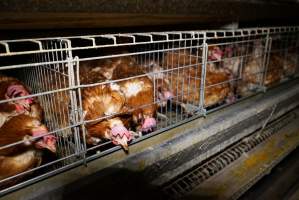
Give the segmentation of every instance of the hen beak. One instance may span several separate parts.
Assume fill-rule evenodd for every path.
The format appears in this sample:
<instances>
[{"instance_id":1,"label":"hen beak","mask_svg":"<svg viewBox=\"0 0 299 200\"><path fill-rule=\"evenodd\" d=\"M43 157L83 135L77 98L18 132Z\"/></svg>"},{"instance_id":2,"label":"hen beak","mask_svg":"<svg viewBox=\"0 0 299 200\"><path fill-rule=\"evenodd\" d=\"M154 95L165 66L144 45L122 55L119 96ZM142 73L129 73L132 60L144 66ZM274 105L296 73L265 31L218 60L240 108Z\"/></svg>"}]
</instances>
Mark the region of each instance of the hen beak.
<instances>
[{"instance_id":1,"label":"hen beak","mask_svg":"<svg viewBox=\"0 0 299 200\"><path fill-rule=\"evenodd\" d=\"M126 138L124 137L122 138L118 137L115 139L111 141L116 145L120 145L125 151L126 152L128 152L129 151L128 142Z\"/></svg>"},{"instance_id":2,"label":"hen beak","mask_svg":"<svg viewBox=\"0 0 299 200\"><path fill-rule=\"evenodd\" d=\"M56 153L56 147L55 143L45 143L45 142L41 140L42 141L40 141L36 143L36 147L40 149L47 149L53 153Z\"/></svg>"},{"instance_id":3,"label":"hen beak","mask_svg":"<svg viewBox=\"0 0 299 200\"><path fill-rule=\"evenodd\" d=\"M220 61L222 57L222 55L217 53L213 55L215 56L213 57L215 57L216 61Z\"/></svg>"},{"instance_id":4,"label":"hen beak","mask_svg":"<svg viewBox=\"0 0 299 200\"><path fill-rule=\"evenodd\" d=\"M118 140L118 145L120 145L127 153L129 151L128 142L127 144L127 140L124 136L124 138Z\"/></svg>"},{"instance_id":5,"label":"hen beak","mask_svg":"<svg viewBox=\"0 0 299 200\"><path fill-rule=\"evenodd\" d=\"M56 153L56 145L53 143L49 143L51 144L48 144L47 143L46 148L52 152L52 153Z\"/></svg>"},{"instance_id":6,"label":"hen beak","mask_svg":"<svg viewBox=\"0 0 299 200\"><path fill-rule=\"evenodd\" d=\"M27 103L24 101L20 101L15 104L16 108L17 111L22 112L30 111L31 109L31 105Z\"/></svg>"},{"instance_id":7,"label":"hen beak","mask_svg":"<svg viewBox=\"0 0 299 200\"><path fill-rule=\"evenodd\" d=\"M31 104L29 104L25 102L21 104L25 109L25 110L30 111L31 106L29 105Z\"/></svg>"},{"instance_id":8,"label":"hen beak","mask_svg":"<svg viewBox=\"0 0 299 200\"><path fill-rule=\"evenodd\" d=\"M47 149L54 153L56 153L56 144L57 138L53 135L46 135L42 137L36 142L36 147L40 149ZM48 133L48 131L46 127L44 126L40 126L42 127L36 128L36 129L32 131L32 135L35 136L40 136Z\"/></svg>"},{"instance_id":9,"label":"hen beak","mask_svg":"<svg viewBox=\"0 0 299 200\"><path fill-rule=\"evenodd\" d=\"M128 144L125 144L121 145L123 149L127 152L129 151Z\"/></svg>"},{"instance_id":10,"label":"hen beak","mask_svg":"<svg viewBox=\"0 0 299 200\"><path fill-rule=\"evenodd\" d=\"M46 148L51 151L51 152L56 153L56 144L57 138L55 136L51 135L48 135L43 138L44 142L46 145L45 149Z\"/></svg>"}]
</instances>

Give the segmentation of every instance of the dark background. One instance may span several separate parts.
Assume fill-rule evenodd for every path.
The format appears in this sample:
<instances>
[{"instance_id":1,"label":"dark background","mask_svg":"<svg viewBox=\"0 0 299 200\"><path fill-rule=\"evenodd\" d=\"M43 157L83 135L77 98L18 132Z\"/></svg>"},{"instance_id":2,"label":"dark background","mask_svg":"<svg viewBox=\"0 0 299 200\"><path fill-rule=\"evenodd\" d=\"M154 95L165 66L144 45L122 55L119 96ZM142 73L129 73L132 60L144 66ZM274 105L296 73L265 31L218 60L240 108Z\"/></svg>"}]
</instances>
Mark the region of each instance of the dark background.
<instances>
[{"instance_id":1,"label":"dark background","mask_svg":"<svg viewBox=\"0 0 299 200\"><path fill-rule=\"evenodd\" d=\"M239 27L277 26L298 24L299 14L299 2L294 0L274 0L270 1L262 0L200 0L196 1L192 0L83 0L2 0L0 3L0 39L8 39L49 36L60 36L101 33L126 32L138 32L149 31L205 29L219 28L223 25L234 22L239 22Z\"/></svg>"}]
</instances>

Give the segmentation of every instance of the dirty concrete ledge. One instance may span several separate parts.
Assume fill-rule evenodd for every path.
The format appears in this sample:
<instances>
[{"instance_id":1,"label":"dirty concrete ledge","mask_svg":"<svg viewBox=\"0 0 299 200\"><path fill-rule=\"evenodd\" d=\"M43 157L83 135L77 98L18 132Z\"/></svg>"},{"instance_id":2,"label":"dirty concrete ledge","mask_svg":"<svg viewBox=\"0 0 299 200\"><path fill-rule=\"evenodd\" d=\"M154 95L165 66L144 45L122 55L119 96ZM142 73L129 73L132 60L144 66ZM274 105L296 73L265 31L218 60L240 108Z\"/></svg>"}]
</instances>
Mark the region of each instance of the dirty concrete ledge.
<instances>
[{"instance_id":1,"label":"dirty concrete ledge","mask_svg":"<svg viewBox=\"0 0 299 200\"><path fill-rule=\"evenodd\" d=\"M252 149L241 154L238 158L218 172L201 183L193 187L191 192L185 194L184 199L217 200L229 200L238 199L247 190L265 176L269 174L276 165L281 162L284 158L298 147L299 143L299 126L298 121L299 111L299 107L293 110L267 126L262 133L258 130L241 142L250 141L254 141L260 134L269 136ZM244 199L260 199L288 199L286 194L281 193L292 187L295 181L299 177L296 172L296 168L292 166L288 166L287 171L281 171L281 178L275 177L277 178L272 177L268 183L268 185L264 185L263 188L258 188L259 192L251 192L255 195L248 196L244 195ZM225 152L228 152L235 147L227 148ZM278 179L284 179L285 182L282 182ZM288 163L292 165L295 163Z\"/></svg>"},{"instance_id":2,"label":"dirty concrete ledge","mask_svg":"<svg viewBox=\"0 0 299 200\"><path fill-rule=\"evenodd\" d=\"M277 105L274 113L271 119L273 120L293 109L299 105L299 80L295 80L270 90L265 94L260 94L231 106L210 114L205 118L200 118L135 144L130 147L130 154L126 155L123 151L117 151L95 160L88 163L87 167L81 166L75 168L34 184L2 197L2 199L20 199L24 200L33 199L87 199L92 198L94 194L104 193L116 195L120 195L123 199L132 199L132 191L137 191L142 195L149 198L156 194L144 193L149 190L155 191L156 187L168 181L207 158L215 154L242 138L250 134L261 127L272 111L273 106ZM127 186L123 189L119 188L116 193L114 189L118 185Z\"/></svg>"}]
</instances>

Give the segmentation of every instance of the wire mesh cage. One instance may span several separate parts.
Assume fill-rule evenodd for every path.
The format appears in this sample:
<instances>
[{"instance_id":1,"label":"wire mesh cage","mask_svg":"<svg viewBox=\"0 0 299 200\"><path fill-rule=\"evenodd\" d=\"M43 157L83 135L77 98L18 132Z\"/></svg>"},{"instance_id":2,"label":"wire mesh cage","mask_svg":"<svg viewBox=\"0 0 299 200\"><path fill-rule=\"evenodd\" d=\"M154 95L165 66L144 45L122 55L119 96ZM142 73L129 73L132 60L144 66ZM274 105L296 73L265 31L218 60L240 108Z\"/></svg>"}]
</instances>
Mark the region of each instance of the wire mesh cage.
<instances>
[{"instance_id":1,"label":"wire mesh cage","mask_svg":"<svg viewBox=\"0 0 299 200\"><path fill-rule=\"evenodd\" d=\"M202 103L200 99L201 90L200 85L202 74L201 70L202 60L202 56L197 54L202 52L204 35L202 33L188 32L173 32L169 33L162 33L122 35L113 36L109 35L94 38L92 46L81 46L74 51L74 55L78 56L78 69L77 73L80 90L79 94L82 106L83 116L82 121L85 125L83 129L87 146L87 152L97 149L98 154L101 155L100 151L110 150L111 142L105 142L112 139L112 143L119 144L124 143L122 146L127 149L127 141L114 141L109 134L112 132L118 134L114 127L116 122L120 130L127 131L127 140L151 134L160 132L188 119L202 108ZM195 63L187 55L195 54L193 59ZM179 75L185 77L184 79L178 79ZM86 55L86 48L90 52ZM106 96L113 96L113 98L106 98ZM105 105L105 108L98 105L97 104ZM76 37L75 41L80 43ZM190 88L190 83L194 83ZM99 97L94 100L94 96Z\"/></svg>"},{"instance_id":2,"label":"wire mesh cage","mask_svg":"<svg viewBox=\"0 0 299 200\"><path fill-rule=\"evenodd\" d=\"M68 64L71 54L69 50L67 41L61 40L43 40L39 41L14 41L2 43L6 44L6 50L1 56L1 77L0 83L1 91L1 165L1 176L0 185L2 189L8 186L15 188L23 184L13 185L22 181L29 182L33 175L39 177L45 176L60 168L64 167L77 161L80 153L81 145L79 131L77 126L74 112L77 106L76 97L70 89L73 83L72 66ZM6 188L3 192L8 191Z\"/></svg>"},{"instance_id":3,"label":"wire mesh cage","mask_svg":"<svg viewBox=\"0 0 299 200\"><path fill-rule=\"evenodd\" d=\"M215 31L207 32L208 55L206 69L207 73L205 78L206 82L205 87L206 94L210 94L210 100L206 107L211 111L217 108L221 108L222 106L231 104L243 98L247 97L260 91L264 88L263 79L265 65L265 61L267 57L267 29L256 29L250 30L225 31Z\"/></svg>"},{"instance_id":4,"label":"wire mesh cage","mask_svg":"<svg viewBox=\"0 0 299 200\"><path fill-rule=\"evenodd\" d=\"M299 46L298 41L299 34L298 30L297 30L292 27L284 27L282 28L272 28L269 30L270 34L269 34L271 45L271 49L270 54L268 58L267 69L267 78L265 81L265 85L273 86L274 85L287 80L297 75L298 73L298 50Z\"/></svg>"},{"instance_id":5,"label":"wire mesh cage","mask_svg":"<svg viewBox=\"0 0 299 200\"><path fill-rule=\"evenodd\" d=\"M114 34L20 40L0 41L0 126L0 155L0 178L1 194L5 193L64 170L71 167L105 155L121 148L128 150L128 145L142 140L223 107L263 91L284 81L295 78L298 71L298 27L279 27L277 28L258 28L233 30L162 32ZM8 173L3 166L15 166L15 159L22 159L29 155L32 161L20 170ZM45 143L49 140L55 143L56 153L45 150ZM28 119L34 125L33 130L26 127ZM6 134L10 131L14 131L16 137ZM27 131L21 131L23 127Z\"/></svg>"},{"instance_id":6,"label":"wire mesh cage","mask_svg":"<svg viewBox=\"0 0 299 200\"><path fill-rule=\"evenodd\" d=\"M57 139L57 155L62 158L71 156L72 158L63 160L61 164L63 166L74 161L74 156L78 154L81 147L80 141L79 128L75 127L77 122L76 116L77 104L76 94L70 89L74 84L73 67L68 59L71 58L71 53L68 49L68 42L64 40L51 40L43 43L43 47L45 50L64 49L60 51L53 51L34 55L34 62L42 64L33 69L27 69L22 73L28 75L24 81L26 84L31 86L33 92L40 93L48 91L53 91L49 94L40 96L40 101L43 108L46 122L45 122L49 129L56 133ZM44 64L48 62L50 64Z\"/></svg>"}]
</instances>

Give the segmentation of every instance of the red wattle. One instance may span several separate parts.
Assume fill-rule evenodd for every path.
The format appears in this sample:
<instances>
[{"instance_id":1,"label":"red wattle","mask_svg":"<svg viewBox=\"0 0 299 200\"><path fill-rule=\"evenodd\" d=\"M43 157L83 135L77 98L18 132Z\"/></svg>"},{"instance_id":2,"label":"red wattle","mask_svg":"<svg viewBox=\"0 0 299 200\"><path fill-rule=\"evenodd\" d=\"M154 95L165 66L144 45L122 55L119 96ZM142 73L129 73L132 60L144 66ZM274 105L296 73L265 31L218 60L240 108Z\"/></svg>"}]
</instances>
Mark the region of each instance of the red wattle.
<instances>
[{"instance_id":1,"label":"red wattle","mask_svg":"<svg viewBox=\"0 0 299 200\"><path fill-rule=\"evenodd\" d=\"M15 104L15 108L18 113L23 112L25 110L23 106L18 104Z\"/></svg>"}]
</instances>

